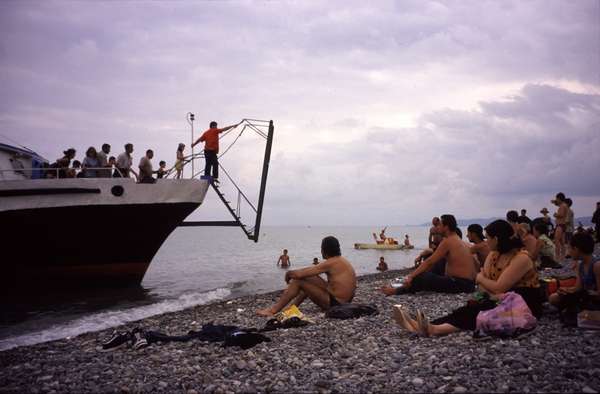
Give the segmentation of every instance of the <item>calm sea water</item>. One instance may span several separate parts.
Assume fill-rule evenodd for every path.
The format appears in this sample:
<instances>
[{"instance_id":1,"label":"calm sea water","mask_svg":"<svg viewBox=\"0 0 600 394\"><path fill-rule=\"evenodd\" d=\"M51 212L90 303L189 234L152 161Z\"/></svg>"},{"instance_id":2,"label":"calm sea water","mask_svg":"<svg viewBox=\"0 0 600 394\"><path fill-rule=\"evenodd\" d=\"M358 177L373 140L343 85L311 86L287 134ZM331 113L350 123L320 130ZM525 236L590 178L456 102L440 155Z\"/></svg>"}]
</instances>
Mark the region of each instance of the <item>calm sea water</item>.
<instances>
[{"instance_id":1,"label":"calm sea water","mask_svg":"<svg viewBox=\"0 0 600 394\"><path fill-rule=\"evenodd\" d=\"M310 265L315 256L321 260L320 243L323 236L334 235L340 240L343 255L351 261L358 274L374 273L380 256L384 256L391 269L409 267L421 248L427 245L428 227L388 227L385 233L402 241L404 234L409 234L416 249L408 251L353 250L353 244L357 242L372 242L371 232L379 232L378 228L357 226L349 227L276 227L264 227L258 244L248 240L239 228L181 227L172 233L154 258L140 288L123 290L110 289L88 293L51 294L42 301L13 305L2 313L0 324L0 350L62 338L74 336L85 332L100 330L158 314L229 298L281 289L286 285L283 280L284 270L275 266L278 258L284 248L288 249L293 269Z\"/></svg>"}]
</instances>

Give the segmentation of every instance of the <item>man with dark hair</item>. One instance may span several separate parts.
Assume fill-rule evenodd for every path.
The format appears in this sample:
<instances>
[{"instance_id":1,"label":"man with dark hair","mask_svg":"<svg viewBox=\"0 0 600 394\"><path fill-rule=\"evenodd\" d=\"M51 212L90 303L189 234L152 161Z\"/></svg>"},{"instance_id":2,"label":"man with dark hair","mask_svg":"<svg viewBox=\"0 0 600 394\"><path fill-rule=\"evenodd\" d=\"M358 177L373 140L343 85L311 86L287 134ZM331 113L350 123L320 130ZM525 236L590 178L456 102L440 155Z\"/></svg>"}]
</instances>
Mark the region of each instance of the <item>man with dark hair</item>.
<instances>
[{"instance_id":1,"label":"man with dark hair","mask_svg":"<svg viewBox=\"0 0 600 394\"><path fill-rule=\"evenodd\" d=\"M405 278L403 286L395 288L387 285L380 290L386 295L410 293L421 291L432 291L446 293L474 292L474 279L476 274L474 260L468 247L457 234L457 222L453 215L441 215L440 229L445 237L434 253L423 262ZM445 273L441 275L432 271L438 262L446 259Z\"/></svg>"},{"instance_id":2,"label":"man with dark hair","mask_svg":"<svg viewBox=\"0 0 600 394\"><path fill-rule=\"evenodd\" d=\"M98 177L111 177L112 169L108 169L109 166L108 161L108 155L110 152L110 145L104 142L101 149L97 154L97 158L99 167L108 168L105 170L98 170L97 173Z\"/></svg>"},{"instance_id":3,"label":"man with dark hair","mask_svg":"<svg viewBox=\"0 0 600 394\"><path fill-rule=\"evenodd\" d=\"M351 302L354 296L357 284L355 272L350 262L341 256L339 241L334 236L329 236L322 239L321 252L324 260L319 264L296 270L288 270L285 275L285 280L288 285L275 305L269 308L258 310L257 314L264 316L273 316L287 306L293 300L293 305L300 305L303 301L307 297L322 309L327 310L334 306ZM327 282L318 276L324 272L327 276Z\"/></svg>"},{"instance_id":4,"label":"man with dark hair","mask_svg":"<svg viewBox=\"0 0 600 394\"><path fill-rule=\"evenodd\" d=\"M527 213L526 209L521 209L521 214L518 218L517 221L519 224L524 223L530 224L531 226L531 219L525 214Z\"/></svg>"},{"instance_id":5,"label":"man with dark hair","mask_svg":"<svg viewBox=\"0 0 600 394\"><path fill-rule=\"evenodd\" d=\"M146 151L146 155L141 158L138 166L140 171L139 175L139 179L140 183L155 183L155 178L151 175L154 173L153 168L151 161L153 157L153 151L149 149Z\"/></svg>"},{"instance_id":6,"label":"man with dark hair","mask_svg":"<svg viewBox=\"0 0 600 394\"><path fill-rule=\"evenodd\" d=\"M596 242L600 242L600 200L596 205L596 209L594 213L593 214L592 221L595 225L595 230Z\"/></svg>"},{"instance_id":7,"label":"man with dark hair","mask_svg":"<svg viewBox=\"0 0 600 394\"><path fill-rule=\"evenodd\" d=\"M519 216L517 212L518 211L513 210L509 210L506 215L506 219L513 228L514 233L515 235L513 236L516 236L518 229L518 220Z\"/></svg>"},{"instance_id":8,"label":"man with dark hair","mask_svg":"<svg viewBox=\"0 0 600 394\"><path fill-rule=\"evenodd\" d=\"M477 256L478 262L479 267L476 267L478 271L480 267L482 267L490 251L489 245L488 245L483 233L483 227L478 224L470 224L467 229L467 236L468 240L474 244L470 246L470 251L473 255Z\"/></svg>"},{"instance_id":9,"label":"man with dark hair","mask_svg":"<svg viewBox=\"0 0 600 394\"><path fill-rule=\"evenodd\" d=\"M192 144L192 148L200 142L205 142L204 152L205 158L205 165L204 176L209 177L211 176L211 167L212 169L212 174L213 182L219 183L218 180L218 163L219 143L219 134L229 130L238 126L238 124L228 126L221 129L217 128L217 122L211 121L208 129Z\"/></svg>"},{"instance_id":10,"label":"man with dark hair","mask_svg":"<svg viewBox=\"0 0 600 394\"><path fill-rule=\"evenodd\" d=\"M131 155L133 152L133 144L128 143L124 146L125 152L118 155L116 163L116 170L113 174L114 177L124 177L128 179L130 172L134 174L137 179L138 175L132 168L133 160Z\"/></svg>"}]
</instances>

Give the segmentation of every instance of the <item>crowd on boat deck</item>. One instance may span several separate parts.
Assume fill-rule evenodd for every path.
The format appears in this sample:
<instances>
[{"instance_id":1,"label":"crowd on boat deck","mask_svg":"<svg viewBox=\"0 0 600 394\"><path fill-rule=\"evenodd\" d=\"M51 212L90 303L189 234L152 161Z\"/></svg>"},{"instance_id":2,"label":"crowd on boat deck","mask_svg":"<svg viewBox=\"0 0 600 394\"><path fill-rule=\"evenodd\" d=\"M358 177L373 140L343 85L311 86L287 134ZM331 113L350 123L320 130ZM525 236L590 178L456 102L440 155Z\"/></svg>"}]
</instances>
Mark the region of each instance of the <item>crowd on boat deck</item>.
<instances>
[{"instance_id":1,"label":"crowd on boat deck","mask_svg":"<svg viewBox=\"0 0 600 394\"><path fill-rule=\"evenodd\" d=\"M507 212L506 218L493 221L484 227L478 224L469 224L466 236L469 242L463 241L463 235L454 216L449 214L433 218L429 234L429 246L415 260L415 268L401 281L395 281L379 290L386 296L399 296L427 291L442 293L473 293L469 302L446 315L430 321L416 304L416 315L412 315L404 306L394 305L393 316L397 323L407 331L425 336L449 334L461 330L469 330L479 333L487 329L493 332L505 330L506 316L514 317L508 325L522 325L514 332L521 333L532 331L542 313L546 302L553 306L565 326L589 325L600 330L600 258L594 255L595 243L600 242L600 201L596 206L592 221L596 227L585 229L581 223L576 227L574 222L573 201L560 192L551 201L556 207L556 211L551 218L548 208L541 209L539 217L530 220L525 209ZM351 303L357 287L356 276L350 262L341 256L339 242L332 236L323 239L321 247L323 261L309 267L286 271L284 279L288 285L274 305L257 311L258 315L273 316L290 304L298 305L308 298L324 310ZM377 270L386 272L388 265L381 256ZM323 273L327 274L327 281L318 276ZM286 249L280 259L288 254Z\"/></svg>"},{"instance_id":2,"label":"crowd on boat deck","mask_svg":"<svg viewBox=\"0 0 600 394\"><path fill-rule=\"evenodd\" d=\"M158 169L154 170L152 162L155 153L150 149L141 157L136 171L133 166L133 144L129 143L125 144L124 151L116 157L110 156L111 146L105 142L99 151L94 147L88 147L83 161L75 160L76 151L73 147L63 151L63 156L44 168L44 174L46 178L74 178L78 177L89 178L129 177L134 176L139 183L153 183L158 179L168 176L170 172L166 169L166 161L160 161ZM205 169L203 175L211 177L214 182L218 184L218 171L219 135L224 132L237 127L242 122L219 129L217 122L212 121L206 131L192 144L192 148L200 142L204 142ZM176 159L173 167L176 180L181 178L186 160L184 153L185 144L179 143L176 152Z\"/></svg>"},{"instance_id":3,"label":"crowd on boat deck","mask_svg":"<svg viewBox=\"0 0 600 394\"><path fill-rule=\"evenodd\" d=\"M152 162L155 153L150 149L141 157L136 171L133 166L133 158L132 154L134 150L133 144L129 143L124 145L124 151L116 157L110 156L111 146L105 142L99 151L94 147L88 148L82 161L75 159L76 151L73 147L64 151L63 156L45 168L45 178L88 178L133 177L141 183L153 183L167 175L166 162L161 160L158 169L154 170ZM178 179L181 175L179 160L183 161L183 153L184 144L179 144L177 151L177 160L175 166Z\"/></svg>"}]
</instances>

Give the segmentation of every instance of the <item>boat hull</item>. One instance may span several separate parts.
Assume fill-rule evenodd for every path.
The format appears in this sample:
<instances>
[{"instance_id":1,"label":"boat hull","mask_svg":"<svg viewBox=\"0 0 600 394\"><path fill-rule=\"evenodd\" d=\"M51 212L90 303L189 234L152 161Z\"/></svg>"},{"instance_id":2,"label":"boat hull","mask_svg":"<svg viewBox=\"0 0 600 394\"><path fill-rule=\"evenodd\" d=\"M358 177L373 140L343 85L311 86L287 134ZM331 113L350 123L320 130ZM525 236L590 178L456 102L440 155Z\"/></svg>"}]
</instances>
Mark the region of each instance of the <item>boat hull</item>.
<instances>
[{"instance_id":1,"label":"boat hull","mask_svg":"<svg viewBox=\"0 0 600 394\"><path fill-rule=\"evenodd\" d=\"M366 249L389 250L404 250L411 249L415 248L412 245L408 247L404 245L394 244L377 244L359 243L355 243L354 245L354 249L359 249L357 250Z\"/></svg>"},{"instance_id":2,"label":"boat hull","mask_svg":"<svg viewBox=\"0 0 600 394\"><path fill-rule=\"evenodd\" d=\"M3 231L2 288L8 289L65 286L71 287L92 286L108 287L140 284L155 254L172 231L194 210L201 204L208 186L198 181L194 184L139 185L131 182L106 179L82 185L87 189L96 187L100 192L82 196L73 185L61 185L57 194L42 195L36 194L38 190L49 190L56 185L33 188L16 188L0 190L5 195L35 193L30 195L2 197L3 207L9 206L14 209L0 210L0 222L7 231ZM110 191L115 183L124 186L128 194L117 197L103 191Z\"/></svg>"}]
</instances>

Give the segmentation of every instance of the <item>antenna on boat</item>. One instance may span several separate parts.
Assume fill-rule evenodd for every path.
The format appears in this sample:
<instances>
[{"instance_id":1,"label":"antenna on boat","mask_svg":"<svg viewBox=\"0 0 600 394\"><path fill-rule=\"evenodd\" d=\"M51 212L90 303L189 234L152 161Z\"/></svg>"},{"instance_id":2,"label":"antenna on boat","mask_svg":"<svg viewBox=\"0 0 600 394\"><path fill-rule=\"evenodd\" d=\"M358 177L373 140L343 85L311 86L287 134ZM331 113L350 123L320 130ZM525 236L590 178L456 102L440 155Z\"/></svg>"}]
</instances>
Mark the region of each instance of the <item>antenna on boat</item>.
<instances>
[{"instance_id":1,"label":"antenna on boat","mask_svg":"<svg viewBox=\"0 0 600 394\"><path fill-rule=\"evenodd\" d=\"M192 159L194 156L194 125L193 123L195 119L195 115L193 113L189 112L186 114L186 118L191 127L191 144L190 144L192 155ZM194 160L192 160L192 177L193 177L195 173L194 168Z\"/></svg>"}]
</instances>

